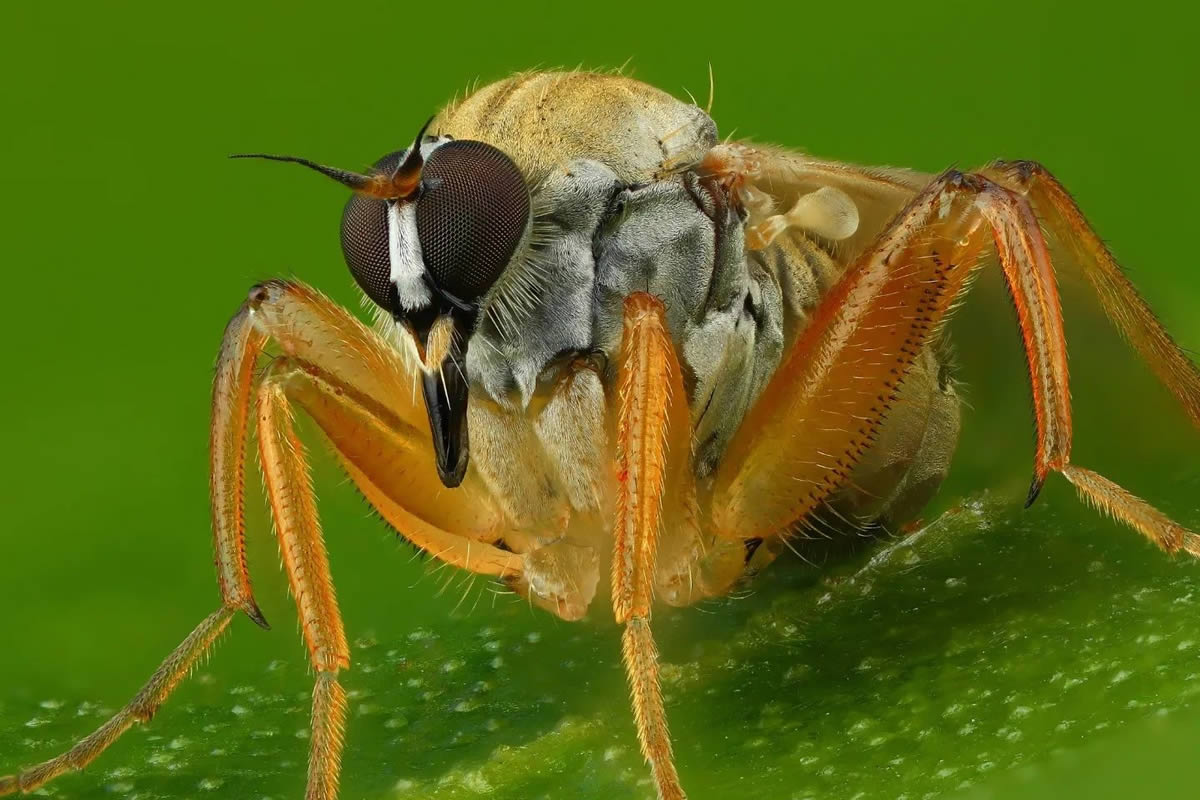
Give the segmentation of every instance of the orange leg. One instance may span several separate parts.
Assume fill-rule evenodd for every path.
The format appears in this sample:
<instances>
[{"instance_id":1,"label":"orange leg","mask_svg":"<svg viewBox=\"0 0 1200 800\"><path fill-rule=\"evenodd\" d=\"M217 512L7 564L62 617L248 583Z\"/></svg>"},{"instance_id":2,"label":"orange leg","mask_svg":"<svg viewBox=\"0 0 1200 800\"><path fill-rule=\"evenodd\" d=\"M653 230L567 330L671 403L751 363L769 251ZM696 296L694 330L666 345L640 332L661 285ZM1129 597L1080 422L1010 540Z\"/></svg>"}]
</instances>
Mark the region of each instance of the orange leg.
<instances>
[{"instance_id":1,"label":"orange leg","mask_svg":"<svg viewBox=\"0 0 1200 800\"><path fill-rule=\"evenodd\" d=\"M520 573L519 557L445 531L440 525L449 524L470 532L487 532L495 524L489 509L476 502L468 487L459 490L460 503L436 503L437 493L414 494L423 474L430 482L437 477L423 416L414 411L404 369L394 352L340 309L304 287L275 283L261 288L249 301L252 318L291 356L274 360L259 385L257 399L259 452L280 548L310 658L316 673L306 800L333 800L337 795L345 719L345 694L338 680L339 671L349 667L349 651L337 603L303 446L293 428L290 400L300 404L324 430L357 486L382 515L414 542L442 560L475 571L511 577Z\"/></svg>"},{"instance_id":2,"label":"orange leg","mask_svg":"<svg viewBox=\"0 0 1200 800\"><path fill-rule=\"evenodd\" d=\"M261 384L258 394L258 440L265 483L288 580L300 617L302 630L317 677L313 700L311 745L306 800L331 800L336 799L345 719L345 694L337 679L338 671L350 667L349 651L334 591L303 446L294 432L291 416L282 388L270 378Z\"/></svg>"},{"instance_id":3,"label":"orange leg","mask_svg":"<svg viewBox=\"0 0 1200 800\"><path fill-rule=\"evenodd\" d=\"M474 572L510 580L519 579L524 565L521 555L491 546L487 541L501 526L494 509L468 496L470 477L456 492L454 503L436 494L413 497L411 487L421 472L437 481L426 431L410 430L389 410L305 361L280 357L270 367L270 382L278 386L288 401L303 409L320 427L343 466L367 501L391 526L413 544L447 564ZM471 539L449 530L475 532Z\"/></svg>"},{"instance_id":4,"label":"orange leg","mask_svg":"<svg viewBox=\"0 0 1200 800\"><path fill-rule=\"evenodd\" d=\"M271 283L254 290L243 313L254 327L234 362L253 362L252 348L270 337L309 371L294 369L290 359L276 360L260 384L257 399L259 448L265 482L289 584L296 603L311 661L317 673L313 699L311 744L306 796L310 800L333 800L337 794L345 719L345 694L336 676L349 665L349 652L335 595L303 447L294 432L287 395L292 391L308 399L319 423L324 411L326 427L335 441L349 439L345 409L330 422L330 408L320 402L322 377L326 401L348 405L355 400L389 418L390 424L375 424L392 435L381 440L394 445L380 453L385 457L411 456L427 475L435 475L428 445L417 426L425 421L414 409L410 387L405 384L406 372L397 355L353 318L311 290L291 284ZM238 579L232 585L250 587L245 575L241 525L218 528L218 558ZM437 532L435 526L418 526L416 517L404 520L415 540L425 545L422 534ZM368 498L372 493L375 471L363 470ZM314 376L309 385L291 379L307 374ZM238 402L243 402L243 383L239 381ZM379 438L363 437L378 448ZM411 484L402 496L411 496Z\"/></svg>"},{"instance_id":5,"label":"orange leg","mask_svg":"<svg viewBox=\"0 0 1200 800\"><path fill-rule=\"evenodd\" d=\"M234 613L233 609L223 607L205 619L166 659L132 700L97 730L80 741L65 753L13 775L0 777L0 796L32 792L60 775L85 768L127 730L135 724L149 721L177 684L186 677L199 658L206 653L228 625Z\"/></svg>"},{"instance_id":6,"label":"orange leg","mask_svg":"<svg viewBox=\"0 0 1200 800\"><path fill-rule=\"evenodd\" d=\"M265 627L252 594L245 558L243 508L246 445L252 396L257 392L258 440L264 475L283 558L315 672L308 799L330 800L336 796L346 701L336 673L349 665L349 654L331 580L304 453L292 427L289 399L307 409L330 437L358 487L394 527L436 557L477 572L513 578L521 577L521 557L446 531L443 523L472 536L486 537L494 528L494 513L467 484L459 490L459 503L444 503L421 481L437 482L423 409L398 353L357 320L308 287L282 282L259 285L228 326L219 356L213 399L211 483L218 576L224 606L203 621L165 661L133 700L105 724L62 755L14 775L0 777L0 795L32 791L60 774L85 767L135 723L147 722L240 610ZM278 359L256 383L254 369L269 339L291 357ZM406 461L417 463L410 473L394 468Z\"/></svg>"},{"instance_id":7,"label":"orange leg","mask_svg":"<svg viewBox=\"0 0 1200 800\"><path fill-rule=\"evenodd\" d=\"M1041 165L1034 161L997 162L983 173L1027 196L1056 238L1070 248L1084 275L1092 285L1109 317L1169 390L1175 395L1195 425L1200 428L1200 370L1177 345L1150 308L1125 276L1111 253L1090 225L1065 187Z\"/></svg>"},{"instance_id":8,"label":"orange leg","mask_svg":"<svg viewBox=\"0 0 1200 800\"><path fill-rule=\"evenodd\" d=\"M668 523L678 521L681 515L672 501L683 493L667 491L680 477L680 466L690 464L690 429L680 367L666 325L665 308L660 300L639 291L625 300L623 337L618 374L619 404L616 435L618 492L614 532L613 605L617 622L625 625L622 651L631 689L634 714L643 755L651 765L660 800L677 800L685 797L675 769L658 676L658 656L649 625L660 531L666 509Z\"/></svg>"},{"instance_id":9,"label":"orange leg","mask_svg":"<svg viewBox=\"0 0 1200 800\"><path fill-rule=\"evenodd\" d=\"M383 408L371 409L371 401L351 386L344 385L305 362L284 358L273 361L258 389L258 440L265 482L289 584L296 603L310 659L317 674L313 700L312 729L306 800L334 800L337 795L345 720L345 694L338 680L338 672L349 667L349 651L335 595L303 445L294 432L290 400L306 409L330 439L358 488L387 520L440 560L472 571L515 580L522 574L522 557L439 529L400 504L395 497L408 498L410 489L392 483L400 472L388 469L417 449L417 436ZM468 512L474 506L469 501L457 504L456 514ZM426 466L436 476L432 462Z\"/></svg>"},{"instance_id":10,"label":"orange leg","mask_svg":"<svg viewBox=\"0 0 1200 800\"><path fill-rule=\"evenodd\" d=\"M1106 479L1071 463L1071 409L1062 316L1054 272L1038 221L1027 198L985 177L950 171L919 193L872 245L849 268L818 309L733 439L713 483L712 517L720 534L742 539L770 536L800 524L844 483L873 439L917 353L938 329L990 238L1016 306L1029 368L1037 426L1037 449L1030 503L1050 470L1062 472L1089 499L1169 551L1196 551L1196 537ZM1129 302L1131 289L1118 295L1117 307L1138 307L1127 327L1134 342L1145 336L1176 394L1191 402L1195 369L1169 340L1148 310Z\"/></svg>"},{"instance_id":11,"label":"orange leg","mask_svg":"<svg viewBox=\"0 0 1200 800\"><path fill-rule=\"evenodd\" d=\"M414 427L427 425L415 397L408 373L397 352L359 321L315 291L300 284L274 281L255 287L244 305L229 323L221 346L214 385L211 433L211 495L218 580L225 606L243 611L258 624L267 627L254 599L246 563L244 537L244 481L246 445L254 369L269 339L273 339L287 355L299 356L327 374L336 375L391 409L403 421Z\"/></svg>"},{"instance_id":12,"label":"orange leg","mask_svg":"<svg viewBox=\"0 0 1200 800\"><path fill-rule=\"evenodd\" d=\"M250 299L229 322L223 338L214 381L210 430L210 494L218 584L225 607L243 611L257 624L266 629L270 628L254 600L246 561L245 542L245 454L254 370L267 337L254 326L254 293L261 291L256 287Z\"/></svg>"}]
</instances>

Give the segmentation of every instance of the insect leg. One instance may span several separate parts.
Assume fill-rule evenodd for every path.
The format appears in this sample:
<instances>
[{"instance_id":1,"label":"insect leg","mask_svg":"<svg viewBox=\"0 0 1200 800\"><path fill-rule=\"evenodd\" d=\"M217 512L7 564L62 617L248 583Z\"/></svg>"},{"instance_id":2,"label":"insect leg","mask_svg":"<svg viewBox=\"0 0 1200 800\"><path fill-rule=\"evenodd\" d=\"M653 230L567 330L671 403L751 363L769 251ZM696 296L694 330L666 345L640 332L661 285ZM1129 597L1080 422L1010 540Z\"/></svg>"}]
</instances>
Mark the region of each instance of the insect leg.
<instances>
[{"instance_id":1,"label":"insect leg","mask_svg":"<svg viewBox=\"0 0 1200 800\"><path fill-rule=\"evenodd\" d=\"M360 343L356 353L369 354L384 347L377 343L372 350L369 331L311 290L291 284L273 283L256 287L226 328L217 362L210 435L211 471L210 495L212 506L216 560L223 607L207 618L171 653L135 698L103 726L62 755L14 776L0 777L0 795L31 791L64 772L80 769L90 763L134 723L147 721L227 626L235 611L242 611L263 627L267 625L253 598L245 557L244 530L244 481L246 440L255 366L272 331L263 329L264 320L287 319L289 324L274 327L286 349L321 352L315 332L340 326L343 335L332 340L346 342L346 349ZM352 365L343 348L326 352L326 360L337 359L343 368ZM309 311L307 325L301 307L318 308L324 301L323 311Z\"/></svg>"},{"instance_id":2,"label":"insect leg","mask_svg":"<svg viewBox=\"0 0 1200 800\"><path fill-rule=\"evenodd\" d=\"M336 797L345 718L345 693L337 679L338 671L349 667L349 651L336 599L311 484L311 478L303 447L294 431L290 409L279 382L270 375L260 385L257 400L259 449L266 488L291 592L295 599L311 662L317 674L313 705L307 800L331 800Z\"/></svg>"},{"instance_id":3,"label":"insect leg","mask_svg":"<svg viewBox=\"0 0 1200 800\"><path fill-rule=\"evenodd\" d=\"M286 571L317 680L313 690L312 729L306 798L312 800L336 799L346 710L346 696L336 675L349 665L349 651L330 573L304 449L292 423L292 401L304 408L327 434L356 484L381 514L427 549L433 547L437 558L477 571L513 575L521 572L517 555L439 531L410 512L377 487L375 480L389 480L386 465L407 457L414 450L415 440L383 407L371 414L369 398L308 363L285 357L272 362L258 390L258 444L265 482Z\"/></svg>"},{"instance_id":4,"label":"insect leg","mask_svg":"<svg viewBox=\"0 0 1200 800\"><path fill-rule=\"evenodd\" d=\"M1144 534L1168 551L1197 551L1197 538L1140 500L1095 473L1070 464L1072 426L1065 337L1054 270L1038 221L1027 199L981 175L949 171L916 196L825 297L730 444L714 483L713 516L718 532L742 539L769 536L801 522L845 482L876 434L916 356L942 323L988 239L992 240L1015 304L1027 357L1037 423L1037 453L1029 503L1035 498L1049 470L1061 471L1086 498Z\"/></svg>"},{"instance_id":5,"label":"insect leg","mask_svg":"<svg viewBox=\"0 0 1200 800\"><path fill-rule=\"evenodd\" d=\"M259 386L257 399L260 457L281 551L312 663L317 673L313 699L312 734L306 796L309 800L332 800L337 794L345 719L345 696L337 672L349 666L349 653L334 591L304 450L293 428L291 402L305 409L328 435L344 465L369 501L413 540L444 560L481 571L513 574L520 570L508 564L508 553L446 533L435 525L442 520L430 505L436 497L414 495L420 484L401 467L405 463L436 477L427 432L418 430L401 418L408 408L387 393L389 376L399 384L403 366L383 350L374 354L382 359L357 372L371 339L354 343L353 334L366 334L344 321L332 330L320 328L322 316L332 311L288 285L271 285L257 308L260 323L285 351L297 355L273 360ZM465 486L453 513L461 522L477 505ZM399 504L397 496L407 499L417 511L429 511L430 522ZM335 349L331 352L317 345L322 341ZM375 395L389 396L383 403ZM486 511L475 516L487 520Z\"/></svg>"},{"instance_id":6,"label":"insect leg","mask_svg":"<svg viewBox=\"0 0 1200 800\"><path fill-rule=\"evenodd\" d=\"M171 692L188 674L200 657L206 653L225 629L235 613L235 609L223 607L203 620L161 664L150 679L130 702L97 730L80 741L65 753L11 776L0 776L0 796L32 792L53 779L65 773L85 768L127 730L135 724L149 721Z\"/></svg>"},{"instance_id":7,"label":"insect leg","mask_svg":"<svg viewBox=\"0 0 1200 800\"><path fill-rule=\"evenodd\" d=\"M717 534L744 541L770 538L807 518L846 481L866 450L871 447L911 365L931 337L977 261L982 243L973 231L983 226L971 209L972 196L959 173L947 173L920 193L825 295L734 436L715 475L710 511Z\"/></svg>"},{"instance_id":8,"label":"insect leg","mask_svg":"<svg viewBox=\"0 0 1200 800\"><path fill-rule=\"evenodd\" d=\"M1072 423L1065 334L1056 278L1044 237L1033 211L1026 200L985 179L975 179L981 182L977 189L976 208L990 227L996 252L1017 313L1018 323L1023 339L1034 402L1035 418L1038 433L1034 475L1026 505L1032 504L1050 469L1060 469L1068 463L1072 439Z\"/></svg>"},{"instance_id":9,"label":"insect leg","mask_svg":"<svg viewBox=\"0 0 1200 800\"><path fill-rule=\"evenodd\" d=\"M634 714L643 755L651 765L660 800L677 800L685 797L675 769L658 674L658 656L649 625L659 535L668 485L673 481L679 463L690 461L688 417L680 367L666 326L665 307L658 299L641 292L628 296L624 308L624 329L618 375L619 395L616 448L618 495L614 535L613 604L617 622L625 625L623 636L623 657L631 687Z\"/></svg>"},{"instance_id":10,"label":"insect leg","mask_svg":"<svg viewBox=\"0 0 1200 800\"><path fill-rule=\"evenodd\" d=\"M259 389L259 413L267 412L260 440L284 555L294 582L307 642L319 672L314 693L314 780L310 780L310 797L331 797L340 742L341 690L330 667L342 667L346 653L332 590L323 571L304 567L323 555L302 453L288 450L296 444L279 391L295 395L337 443L357 439L359 450L345 449L356 456L373 449L378 454L346 465L362 490L392 524L436 556L476 571L502 575L520 574L519 557L447 532L477 533L490 530L489 511L463 486L458 504L441 499L424 410L399 352L367 327L310 287L274 280L256 287L226 329L218 360L213 397L211 488L218 574L224 606L201 623L165 661L129 705L63 755L15 775L0 777L0 795L31 791L59 774L86 766L134 723L148 720L239 610L265 626L253 598L245 562L243 482L251 400L256 390L255 368L269 340L291 357L277 360ZM343 405L376 422L336 425L329 421ZM315 376L306 392L287 367L302 363L305 375ZM405 508L389 497L404 497Z\"/></svg>"},{"instance_id":11,"label":"insect leg","mask_svg":"<svg viewBox=\"0 0 1200 800\"><path fill-rule=\"evenodd\" d=\"M1066 374L1066 347L1053 271L1038 221L1026 197L982 178L987 183L976 204L993 229L996 248L1016 304L1025 340L1040 430L1044 428L1038 392L1049 374L1049 389L1055 400L1058 419L1051 421L1061 429L1058 452L1044 462L1046 466L1060 471L1087 501L1141 533L1164 550L1172 553L1181 549L1200 558L1200 538L1103 476L1070 463L1070 397ZM1158 371L1161 378L1175 392L1195 421L1200 380L1195 368L1169 338L1164 329L1109 258L1108 266L1093 264L1090 277L1113 318ZM1036 326L1027 327L1024 306L1034 306L1034 299L1022 295L1031 276L1041 281L1041 294L1037 299L1056 323L1039 331ZM1029 499L1031 503L1040 485L1038 472ZM1054 364L1061 359L1061 376ZM1097 238L1094 243L1107 254Z\"/></svg>"},{"instance_id":12,"label":"insect leg","mask_svg":"<svg viewBox=\"0 0 1200 800\"><path fill-rule=\"evenodd\" d=\"M294 431L291 403L302 407L326 433L350 475L371 504L400 531L441 560L477 572L513 578L521 574L520 556L440 530L409 511L396 499L395 470L388 468L411 456L416 444L414 431L404 429L404 424L353 387L305 362L285 357L273 361L258 389L258 438L263 472L284 564L311 660L317 675L314 689L307 800L333 800L337 795L345 719L345 694L338 680L339 671L349 666L349 652L333 586L303 445Z\"/></svg>"},{"instance_id":13,"label":"insect leg","mask_svg":"<svg viewBox=\"0 0 1200 800\"><path fill-rule=\"evenodd\" d=\"M305 411L322 430L342 465L366 500L394 529L419 548L446 563L478 573L513 580L522 574L522 556L487 544L487 538L500 535L500 524L494 510L471 491L470 477L460 488L428 496L411 473L422 471L437 478L430 452L428 463L418 463L414 468L415 451L426 448L427 432L409 429L393 413L340 380L299 359L280 358L271 364L271 379L281 387L289 401ZM453 498L444 496L453 490Z\"/></svg>"},{"instance_id":14,"label":"insect leg","mask_svg":"<svg viewBox=\"0 0 1200 800\"><path fill-rule=\"evenodd\" d=\"M219 588L226 607L242 610L258 625L269 628L254 599L246 561L245 540L245 458L248 421L255 365L267 340L264 334L255 328L254 307L256 288L247 301L227 325L218 357L213 392L210 432L210 498L213 516L214 548Z\"/></svg>"},{"instance_id":15,"label":"insect leg","mask_svg":"<svg viewBox=\"0 0 1200 800\"><path fill-rule=\"evenodd\" d=\"M413 369L408 368L399 350L314 289L293 282L273 281L255 287L247 304L256 330L272 339L285 355L270 368L289 400L305 410L322 429L353 480L376 510L402 535L437 558L479 573L509 576L520 572L519 556L484 544L501 528L500 516L470 473L460 488L448 491L438 479L425 409Z\"/></svg>"},{"instance_id":16,"label":"insect leg","mask_svg":"<svg viewBox=\"0 0 1200 800\"><path fill-rule=\"evenodd\" d=\"M1110 251L1096 233L1064 186L1043 166L1034 161L997 162L983 173L1027 196L1057 239L1072 250L1077 264L1096 292L1108 316L1170 391L1176 396L1195 425L1200 426L1200 370L1177 345L1145 301L1126 277Z\"/></svg>"},{"instance_id":17,"label":"insect leg","mask_svg":"<svg viewBox=\"0 0 1200 800\"><path fill-rule=\"evenodd\" d=\"M313 289L293 282L272 281L253 287L246 301L227 326L218 358L214 387L210 445L211 461L211 495L218 580L225 605L244 611L256 623L267 626L253 598L245 557L244 478L247 427L256 365L268 341L274 341L286 354L300 357L328 374L337 375L385 405L412 426L428 425L400 354L366 326Z\"/></svg>"},{"instance_id":18,"label":"insect leg","mask_svg":"<svg viewBox=\"0 0 1200 800\"><path fill-rule=\"evenodd\" d=\"M191 671L200 656L204 655L233 619L234 608L221 608L204 619L162 663L133 699L104 724L65 753L12 775L0 777L0 795L34 792L37 788L63 774L84 769L135 723L148 722L174 689Z\"/></svg>"}]
</instances>

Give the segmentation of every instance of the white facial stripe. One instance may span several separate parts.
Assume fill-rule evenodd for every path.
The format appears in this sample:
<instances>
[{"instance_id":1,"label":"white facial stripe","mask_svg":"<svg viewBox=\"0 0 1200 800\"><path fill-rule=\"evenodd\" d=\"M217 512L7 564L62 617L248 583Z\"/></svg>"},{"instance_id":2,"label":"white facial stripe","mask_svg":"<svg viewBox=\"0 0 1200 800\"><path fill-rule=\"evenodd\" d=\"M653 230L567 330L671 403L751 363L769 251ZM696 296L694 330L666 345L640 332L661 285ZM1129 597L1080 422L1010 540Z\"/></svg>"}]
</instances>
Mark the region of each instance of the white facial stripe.
<instances>
[{"instance_id":1,"label":"white facial stripe","mask_svg":"<svg viewBox=\"0 0 1200 800\"><path fill-rule=\"evenodd\" d=\"M402 310L409 311L429 305L431 301L431 293L423 277L424 265L415 222L415 202L393 204L388 213L389 241L389 252L391 267L391 280L396 285L399 304ZM422 157L426 159L440 146L451 140L449 136L440 136L420 144Z\"/></svg>"},{"instance_id":2,"label":"white facial stripe","mask_svg":"<svg viewBox=\"0 0 1200 800\"><path fill-rule=\"evenodd\" d=\"M409 311L429 305L432 299L430 291L423 277L424 267L415 220L415 202L394 203L389 210L388 218L389 236L389 251L391 267L391 280L396 286L399 304L402 310Z\"/></svg>"}]
</instances>

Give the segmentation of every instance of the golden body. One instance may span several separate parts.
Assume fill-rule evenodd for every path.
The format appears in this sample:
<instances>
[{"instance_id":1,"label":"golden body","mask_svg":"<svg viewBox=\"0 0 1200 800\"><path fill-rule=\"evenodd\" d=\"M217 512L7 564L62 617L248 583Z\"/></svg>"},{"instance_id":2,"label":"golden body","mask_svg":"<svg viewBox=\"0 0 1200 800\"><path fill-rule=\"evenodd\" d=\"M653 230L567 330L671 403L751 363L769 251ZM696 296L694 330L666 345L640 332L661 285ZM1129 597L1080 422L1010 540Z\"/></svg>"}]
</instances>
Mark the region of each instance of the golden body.
<instances>
[{"instance_id":1,"label":"golden body","mask_svg":"<svg viewBox=\"0 0 1200 800\"><path fill-rule=\"evenodd\" d=\"M486 526L472 537L525 555L537 551L516 580L523 593L532 581L534 601L565 618L576 619L586 612L599 576L609 571L612 503L617 494L607 450L606 417L587 391L564 391L548 380L532 404L507 409L476 392L472 412L472 450L474 481L468 486L501 510L510 529L501 536ZM680 169L700 164L716 145L716 128L706 113L646 84L622 76L585 73L527 73L482 88L435 116L431 130L460 139L488 141L512 156L532 186L540 186L579 160L594 160L611 169L621 183L639 185L667 179ZM903 523L924 506L944 476L957 439L959 406L938 349L931 345L915 360L895 409L880 429L877 444L864 454L854 477L832 501L831 519L862 525ZM865 246L929 177L893 170L861 220L851 242L829 242L797 227L751 255L783 293L784 350L856 253L851 248ZM672 520L664 525L659 545L656 595L672 604L687 605L709 596L723 596L746 571L759 570L784 547L782 536L769 536L750 562L743 540L701 535L695 526ZM747 408L711 408L711 393L691 385L688 394L693 441L705 437L696 425L708 405L708 419L736 428ZM582 498L602 497L597 503L571 503L568 483L581 481L589 486ZM599 374L595 384L611 399L614 374ZM583 363L571 380L592 380L591 363ZM686 334L668 320L678 351ZM617 348L608 342L594 342L615 362ZM789 187L777 202L793 204L797 190ZM702 474L697 503L708 503ZM693 375L700 366L684 362Z\"/></svg>"},{"instance_id":2,"label":"golden body","mask_svg":"<svg viewBox=\"0 0 1200 800\"><path fill-rule=\"evenodd\" d=\"M719 144L707 113L627 77L581 73L528 73L482 88L434 118L437 136L486 142L508 154L524 176L539 214L496 289L486 297L468 362L471 462L459 489L444 488L413 383L453 342L433 337L421 347L388 317L371 330L309 287L276 281L256 287L225 332L214 390L211 491L222 607L198 626L129 705L67 753L0 781L0 794L32 790L64 771L84 767L133 723L147 719L239 610L263 625L244 559L243 489L245 445L253 426L285 564L316 675L307 798L335 797L346 703L338 676L350 663L303 451L290 422L293 407L312 416L364 497L397 531L438 560L499 579L564 619L583 617L607 573L631 686L637 731L661 798L684 797L672 758L649 623L654 598L681 605L724 593L811 527L893 525L914 515L942 481L957 437L959 407L939 344L941 325L983 254L993 247L1017 305L1039 428L1032 500L1050 471L1061 472L1089 500L1169 550L1200 555L1200 539L1101 476L1070 463L1071 423L1065 344L1054 273L1035 207L1097 291L1108 314L1200 425L1200 376L1133 290L1064 189L1038 164L1020 162L934 177L897 170L865 169L741 143ZM576 315L538 316L573 271L545 267L554 251L591 256L595 286ZM574 327L586 332L565 355L532 346ZM606 186L615 202L588 212L588 187ZM512 286L536 288L531 308L514 304ZM590 247L553 249L580 230ZM268 343L280 354L259 371Z\"/></svg>"}]
</instances>

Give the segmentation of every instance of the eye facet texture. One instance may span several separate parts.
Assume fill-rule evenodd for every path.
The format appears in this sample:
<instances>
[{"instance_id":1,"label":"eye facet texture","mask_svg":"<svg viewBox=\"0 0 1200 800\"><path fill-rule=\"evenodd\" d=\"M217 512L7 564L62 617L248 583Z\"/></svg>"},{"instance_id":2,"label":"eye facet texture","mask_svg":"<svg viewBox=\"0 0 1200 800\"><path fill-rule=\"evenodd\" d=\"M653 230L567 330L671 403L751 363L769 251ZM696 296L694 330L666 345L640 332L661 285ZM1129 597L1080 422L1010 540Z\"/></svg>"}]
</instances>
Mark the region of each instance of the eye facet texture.
<instances>
[{"instance_id":1,"label":"eye facet texture","mask_svg":"<svg viewBox=\"0 0 1200 800\"><path fill-rule=\"evenodd\" d=\"M372 301L384 308L390 308L391 302L389 239L386 201L354 193L346 204L343 214L340 237L344 258L355 280ZM405 151L396 151L381 158L374 166L377 172L394 171Z\"/></svg>"},{"instance_id":2,"label":"eye facet texture","mask_svg":"<svg viewBox=\"0 0 1200 800\"><path fill-rule=\"evenodd\" d=\"M426 268L438 288L464 302L475 303L493 285L510 260L526 229L530 211L529 192L521 172L508 156L498 149L483 142L462 140L450 142L438 148L429 156L422 173L424 190L417 203L416 226Z\"/></svg>"}]
</instances>

